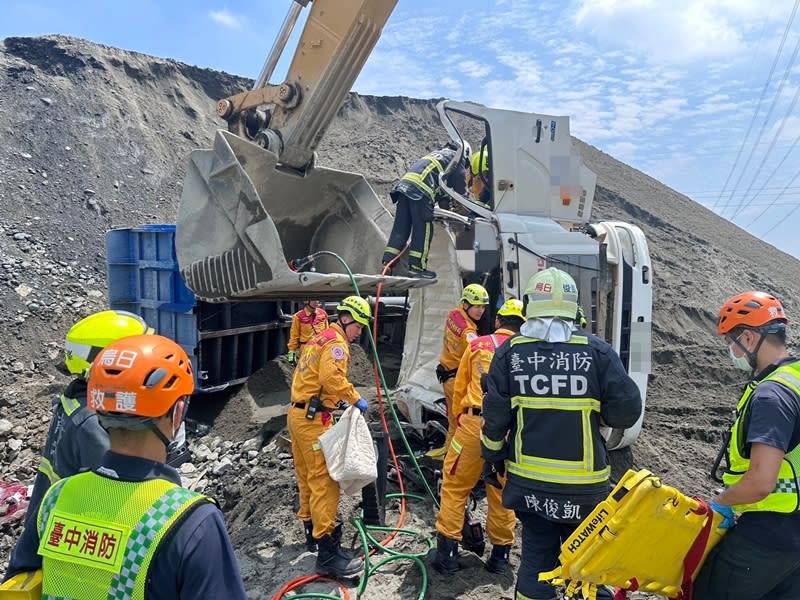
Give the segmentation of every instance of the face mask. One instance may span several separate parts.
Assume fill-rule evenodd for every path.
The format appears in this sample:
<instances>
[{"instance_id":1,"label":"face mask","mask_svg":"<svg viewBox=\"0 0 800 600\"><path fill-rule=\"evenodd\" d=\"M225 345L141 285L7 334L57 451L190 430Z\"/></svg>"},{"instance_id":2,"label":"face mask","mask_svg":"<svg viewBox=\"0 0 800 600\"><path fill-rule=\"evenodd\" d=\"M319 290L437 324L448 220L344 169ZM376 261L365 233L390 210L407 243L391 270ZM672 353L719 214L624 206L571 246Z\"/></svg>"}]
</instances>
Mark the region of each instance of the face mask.
<instances>
[{"instance_id":1,"label":"face mask","mask_svg":"<svg viewBox=\"0 0 800 600\"><path fill-rule=\"evenodd\" d=\"M735 367L740 370L747 372L752 371L752 367L746 354L744 354L740 357L736 357L733 352L732 346L728 346L729 354L731 360Z\"/></svg>"}]
</instances>

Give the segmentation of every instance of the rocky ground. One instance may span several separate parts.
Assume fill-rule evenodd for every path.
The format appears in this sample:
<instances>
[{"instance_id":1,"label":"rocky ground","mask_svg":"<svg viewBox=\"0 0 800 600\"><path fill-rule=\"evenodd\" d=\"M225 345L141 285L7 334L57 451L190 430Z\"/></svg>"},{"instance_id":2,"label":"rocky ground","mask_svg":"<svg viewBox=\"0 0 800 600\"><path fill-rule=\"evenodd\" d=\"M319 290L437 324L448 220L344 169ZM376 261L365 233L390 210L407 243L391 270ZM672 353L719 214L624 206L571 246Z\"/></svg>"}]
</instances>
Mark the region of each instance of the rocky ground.
<instances>
[{"instance_id":1,"label":"rocky ground","mask_svg":"<svg viewBox=\"0 0 800 600\"><path fill-rule=\"evenodd\" d=\"M64 37L5 39L0 49L0 337L0 481L31 482L48 422L50 400L68 381L58 368L61 341L70 324L107 304L103 233L110 228L173 221L189 150L209 146L218 123L213 114L214 101L251 85L243 78ZM790 316L800 314L800 263L647 176L577 140L586 164L599 175L594 220L620 219L640 225L649 239L655 282L652 375L643 432L633 451L634 467L647 467L687 493L708 496L714 487L707 474L743 382L714 336L715 311L725 297L745 288L770 289L782 299ZM217 497L223 508L251 598L270 598L288 580L312 571L313 556L304 552L301 529L292 518L293 477L280 419L269 408L286 389L287 366L278 359L237 389L195 399L191 417L205 426L188 431L194 460L181 468L186 484ZM319 163L364 173L378 193L384 193L412 159L441 144L444 136L434 110L435 101L352 95L345 103L319 149ZM448 583L433 575L429 598L511 598L514 578L489 576L474 555L466 555L461 573ZM415 598L422 580L414 568L399 563L372 577L365 597ZM429 502L412 502L407 511L407 526L430 534L434 517ZM19 526L0 524L0 570L4 565ZM367 394L370 382L368 361L353 365ZM353 500L343 503L345 520L357 510ZM421 550L421 541L406 541L410 550ZM389 508L389 521L398 514L396 505ZM517 548L511 561L520 562Z\"/></svg>"}]
</instances>

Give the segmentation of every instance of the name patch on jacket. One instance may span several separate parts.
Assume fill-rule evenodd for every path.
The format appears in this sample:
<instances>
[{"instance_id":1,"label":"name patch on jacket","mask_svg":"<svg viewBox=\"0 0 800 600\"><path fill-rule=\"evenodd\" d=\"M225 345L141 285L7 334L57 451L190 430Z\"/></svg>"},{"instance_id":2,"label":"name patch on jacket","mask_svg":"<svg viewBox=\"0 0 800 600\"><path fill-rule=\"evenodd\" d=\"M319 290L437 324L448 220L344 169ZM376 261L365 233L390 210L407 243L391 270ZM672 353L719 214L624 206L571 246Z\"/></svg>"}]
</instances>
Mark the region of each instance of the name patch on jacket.
<instances>
[{"instance_id":1,"label":"name patch on jacket","mask_svg":"<svg viewBox=\"0 0 800 600\"><path fill-rule=\"evenodd\" d=\"M43 556L75 564L80 564L116 573L120 572L125 549L132 528L121 524L96 520L82 516L78 518L74 515L67 515L54 510L51 514L37 552Z\"/></svg>"}]
</instances>

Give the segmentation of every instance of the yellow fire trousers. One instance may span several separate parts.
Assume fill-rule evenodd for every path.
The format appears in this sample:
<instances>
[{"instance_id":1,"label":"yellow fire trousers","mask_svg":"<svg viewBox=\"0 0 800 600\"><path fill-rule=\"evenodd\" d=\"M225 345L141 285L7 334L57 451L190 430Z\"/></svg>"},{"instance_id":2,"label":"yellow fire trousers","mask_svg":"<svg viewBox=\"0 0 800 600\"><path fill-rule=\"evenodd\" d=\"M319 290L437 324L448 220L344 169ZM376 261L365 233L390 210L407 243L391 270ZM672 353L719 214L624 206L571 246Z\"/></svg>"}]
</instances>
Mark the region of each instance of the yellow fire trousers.
<instances>
[{"instance_id":1,"label":"yellow fire trousers","mask_svg":"<svg viewBox=\"0 0 800 600\"><path fill-rule=\"evenodd\" d=\"M445 381L442 385L446 403L446 407L448 422L448 431L444 447L449 453L450 444L456 429L457 419L458 415L455 413L455 409L453 405L455 380L454 376Z\"/></svg>"},{"instance_id":2,"label":"yellow fire trousers","mask_svg":"<svg viewBox=\"0 0 800 600\"><path fill-rule=\"evenodd\" d=\"M287 420L288 431L291 437L291 445L300 499L300 506L296 516L302 521L313 521L313 536L318 539L334 531L340 497L340 485L331 479L318 440L321 434L334 425L330 413L318 411L313 420L306 419L306 409L289 406Z\"/></svg>"},{"instance_id":3,"label":"yellow fire trousers","mask_svg":"<svg viewBox=\"0 0 800 600\"><path fill-rule=\"evenodd\" d=\"M458 417L455 433L444 462L440 509L436 521L436 531L449 538L461 541L465 515L465 507L471 491L480 479L484 463L481 456L480 433L482 418L465 412ZM487 484L486 489L488 508L486 528L488 540L494 545L513 545L516 522L515 512L502 506L502 490ZM505 483L504 477L500 482Z\"/></svg>"}]
</instances>

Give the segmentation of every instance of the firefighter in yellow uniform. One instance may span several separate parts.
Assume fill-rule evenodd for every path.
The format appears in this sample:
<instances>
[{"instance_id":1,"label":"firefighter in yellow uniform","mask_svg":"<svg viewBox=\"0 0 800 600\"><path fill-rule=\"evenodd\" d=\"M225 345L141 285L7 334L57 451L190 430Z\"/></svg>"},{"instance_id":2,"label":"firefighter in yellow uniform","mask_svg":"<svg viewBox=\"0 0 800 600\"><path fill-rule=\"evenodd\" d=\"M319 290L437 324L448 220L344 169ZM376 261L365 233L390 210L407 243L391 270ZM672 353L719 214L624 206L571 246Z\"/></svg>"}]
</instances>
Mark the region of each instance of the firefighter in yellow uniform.
<instances>
[{"instance_id":1,"label":"firefighter in yellow uniform","mask_svg":"<svg viewBox=\"0 0 800 600\"><path fill-rule=\"evenodd\" d=\"M498 310L495 322L496 333L473 339L462 357L455 380L454 406L458 413L456 429L444 462L440 509L436 521L437 547L429 553L431 565L442 574L449 575L458 570L457 552L465 517L465 507L471 491L478 482L486 463L481 456L480 432L483 394L481 384L483 376L487 373L496 349L517 332L524 321L522 301L510 299ZM495 478L486 487L488 506L486 534L494 547L486 566L490 572L501 574L507 570L516 523L515 512L502 506L502 484Z\"/></svg>"},{"instance_id":2,"label":"firefighter in yellow uniform","mask_svg":"<svg viewBox=\"0 0 800 600\"><path fill-rule=\"evenodd\" d=\"M368 301L357 296L348 296L337 307L338 321L309 340L304 349L293 377L291 393L291 405L288 412L287 423L292 442L292 450L300 500L297 517L304 522L306 533L318 546L316 569L318 573L335 577L346 577L354 575L363 569L363 561L353 558L342 549L336 525L336 517L340 495L339 484L331 479L318 442L319 437L333 425L332 412L342 400L356 406L365 413L368 406L347 377L350 355L349 344L358 339L371 317L371 310Z\"/></svg>"},{"instance_id":3,"label":"firefighter in yellow uniform","mask_svg":"<svg viewBox=\"0 0 800 600\"><path fill-rule=\"evenodd\" d=\"M461 358L470 342L478 337L477 328L477 323L482 317L489 302L489 295L485 288L478 284L469 284L462 290L461 304L449 313L445 325L443 337L443 347L436 370L437 378L442 385L445 398L448 420L448 431L444 447L430 452L429 456L442 458L446 453L456 427L456 415L453 409L453 401L455 378Z\"/></svg>"},{"instance_id":4,"label":"firefighter in yellow uniform","mask_svg":"<svg viewBox=\"0 0 800 600\"><path fill-rule=\"evenodd\" d=\"M327 329L329 325L328 321L327 312L319 306L320 302L317 300L309 300L304 302L304 307L293 315L287 347L288 350L287 359L290 364L296 364L298 358L302 347L315 335Z\"/></svg>"}]
</instances>

